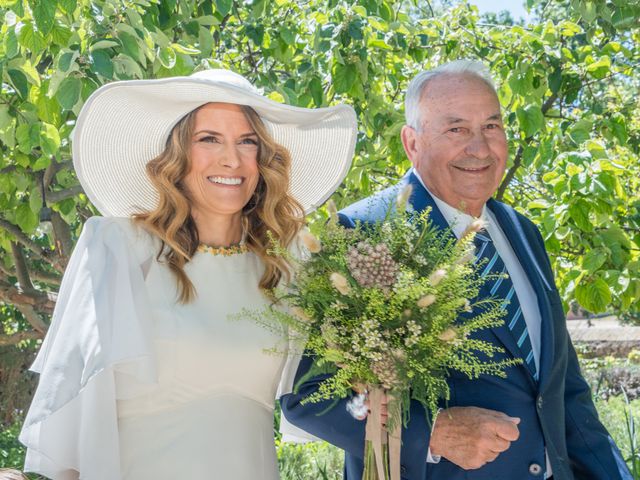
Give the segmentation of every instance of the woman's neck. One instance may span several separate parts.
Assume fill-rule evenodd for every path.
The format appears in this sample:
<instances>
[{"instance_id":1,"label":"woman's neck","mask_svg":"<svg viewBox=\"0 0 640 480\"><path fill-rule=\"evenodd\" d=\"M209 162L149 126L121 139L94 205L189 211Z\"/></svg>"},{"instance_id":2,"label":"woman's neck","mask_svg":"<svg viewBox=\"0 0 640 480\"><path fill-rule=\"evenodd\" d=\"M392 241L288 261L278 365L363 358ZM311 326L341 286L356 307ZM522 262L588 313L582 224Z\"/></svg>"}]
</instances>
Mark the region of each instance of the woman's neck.
<instances>
[{"instance_id":1,"label":"woman's neck","mask_svg":"<svg viewBox=\"0 0 640 480\"><path fill-rule=\"evenodd\" d=\"M221 247L228 246L240 243L243 239L242 218L241 214L225 216L199 215L194 213L193 217L198 233L199 240L201 244L217 247Z\"/></svg>"}]
</instances>

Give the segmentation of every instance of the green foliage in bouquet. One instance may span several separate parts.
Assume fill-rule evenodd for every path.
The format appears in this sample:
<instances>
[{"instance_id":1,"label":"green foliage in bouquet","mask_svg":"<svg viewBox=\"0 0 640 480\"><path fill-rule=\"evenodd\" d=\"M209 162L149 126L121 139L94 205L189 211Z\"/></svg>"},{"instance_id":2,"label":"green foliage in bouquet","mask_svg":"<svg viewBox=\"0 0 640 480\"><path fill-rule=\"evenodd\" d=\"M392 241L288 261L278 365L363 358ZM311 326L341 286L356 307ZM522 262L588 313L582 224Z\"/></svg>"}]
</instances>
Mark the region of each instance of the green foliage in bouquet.
<instances>
[{"instance_id":1,"label":"green foliage in bouquet","mask_svg":"<svg viewBox=\"0 0 640 480\"><path fill-rule=\"evenodd\" d=\"M428 211L418 214L406 211L401 198L397 207L383 222L357 225L353 230L338 225L335 213L317 237L308 232L301 233L301 241L309 252L306 258L296 260L286 251L275 249L274 254L288 256L297 266L294 279L284 290L275 293L290 306L287 310L272 308L268 317L274 317L286 326L301 349L314 356L314 365L304 378L324 373L331 374L305 402L312 402L348 397L355 390L382 388L400 403L404 424L408 420L409 398L417 400L433 413L438 409L438 399L450 397L446 379L452 369L476 379L481 374L504 376L505 367L521 362L516 359L489 361L501 348L470 336L473 332L503 324L503 299L475 299L487 277L481 278L480 271L483 262L475 263L473 239L476 231L482 228L481 221L474 222L460 240L432 226ZM391 431L399 419L390 415L388 425ZM463 322L460 315L474 311L475 315L466 315Z\"/></svg>"}]
</instances>

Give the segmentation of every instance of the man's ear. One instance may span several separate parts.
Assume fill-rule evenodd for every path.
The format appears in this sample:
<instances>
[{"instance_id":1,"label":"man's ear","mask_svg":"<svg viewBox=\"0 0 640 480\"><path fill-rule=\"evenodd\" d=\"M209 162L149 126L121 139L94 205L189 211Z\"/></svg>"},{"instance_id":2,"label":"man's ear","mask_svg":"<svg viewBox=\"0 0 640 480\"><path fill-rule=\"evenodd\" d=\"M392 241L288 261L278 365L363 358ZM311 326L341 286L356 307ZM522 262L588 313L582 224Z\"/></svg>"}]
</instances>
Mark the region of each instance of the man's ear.
<instances>
[{"instance_id":1,"label":"man's ear","mask_svg":"<svg viewBox=\"0 0 640 480\"><path fill-rule=\"evenodd\" d=\"M408 125L404 125L401 131L401 138L403 146L407 156L413 165L415 166L414 161L416 157L416 150L417 134L416 130L412 127Z\"/></svg>"}]
</instances>

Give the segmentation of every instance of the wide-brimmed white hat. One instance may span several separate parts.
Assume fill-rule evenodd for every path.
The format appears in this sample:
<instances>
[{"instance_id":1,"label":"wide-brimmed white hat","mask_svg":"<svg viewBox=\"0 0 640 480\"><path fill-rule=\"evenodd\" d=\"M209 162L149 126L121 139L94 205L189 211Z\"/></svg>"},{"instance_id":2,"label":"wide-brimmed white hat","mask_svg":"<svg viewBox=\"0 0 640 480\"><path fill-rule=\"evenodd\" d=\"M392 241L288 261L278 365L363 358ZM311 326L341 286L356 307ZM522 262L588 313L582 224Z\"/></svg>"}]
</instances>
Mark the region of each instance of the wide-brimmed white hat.
<instances>
[{"instance_id":1,"label":"wide-brimmed white hat","mask_svg":"<svg viewBox=\"0 0 640 480\"><path fill-rule=\"evenodd\" d=\"M75 170L87 196L103 215L122 217L154 209L159 197L147 176L145 165L162 152L172 128L186 114L204 104L211 102L223 102L250 106L257 112L276 142L287 148L292 158L290 193L302 204L306 214L321 205L341 183L348 171L354 153L357 133L356 114L350 106L344 105L315 109L307 109L278 103L260 94L249 81L240 75L227 70L205 70L186 77L176 77L153 80L135 80L110 83L95 91L85 103L78 117L72 141L73 159Z\"/></svg>"}]
</instances>

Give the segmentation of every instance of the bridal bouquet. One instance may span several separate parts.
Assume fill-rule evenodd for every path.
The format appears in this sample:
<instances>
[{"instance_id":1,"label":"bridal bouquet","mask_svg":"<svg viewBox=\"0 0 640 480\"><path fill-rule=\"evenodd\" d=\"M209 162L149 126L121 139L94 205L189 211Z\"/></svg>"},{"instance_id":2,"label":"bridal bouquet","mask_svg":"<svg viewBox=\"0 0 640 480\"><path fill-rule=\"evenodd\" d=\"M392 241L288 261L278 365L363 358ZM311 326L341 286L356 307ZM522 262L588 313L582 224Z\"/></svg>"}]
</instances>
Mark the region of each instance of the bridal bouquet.
<instances>
[{"instance_id":1,"label":"bridal bouquet","mask_svg":"<svg viewBox=\"0 0 640 480\"><path fill-rule=\"evenodd\" d=\"M354 229L344 228L338 224L334 206L330 206L331 219L316 236L306 231L300 235L310 255L298 263L294 279L280 295L290 307L285 310L271 309L270 313L302 342L300 347L315 358L313 366L305 378L321 374L332 373L305 402L315 402L350 397L348 407L357 418L367 413L364 479L400 479L400 427L408 421L410 399L415 399L435 415L439 399L449 399L447 380L448 371L456 370L474 378L482 374L504 376L504 369L517 360L481 361L478 354L491 358L499 349L490 343L470 338L471 332L500 325L504 312L497 300L483 299L473 303L485 279L479 276L480 265L475 263L473 240L476 231L482 228L481 222L474 222L459 240L429 224L429 211L417 214L405 210L409 191L399 195L397 208L383 221L375 224L360 224ZM380 410L385 398L388 403L388 416L386 428L380 423ZM286 251L275 248L273 254L288 255ZM463 323L459 319L466 311L468 317ZM476 307L477 316L468 315Z\"/></svg>"}]
</instances>

